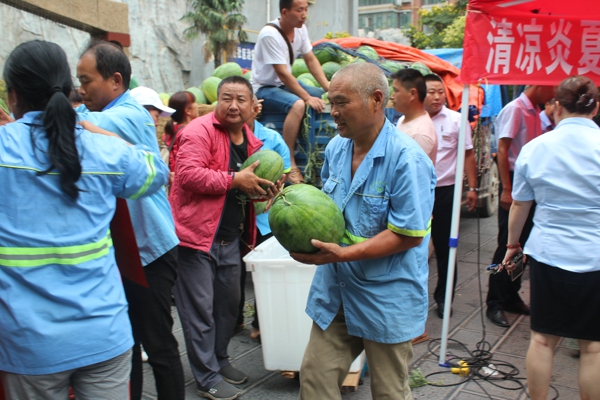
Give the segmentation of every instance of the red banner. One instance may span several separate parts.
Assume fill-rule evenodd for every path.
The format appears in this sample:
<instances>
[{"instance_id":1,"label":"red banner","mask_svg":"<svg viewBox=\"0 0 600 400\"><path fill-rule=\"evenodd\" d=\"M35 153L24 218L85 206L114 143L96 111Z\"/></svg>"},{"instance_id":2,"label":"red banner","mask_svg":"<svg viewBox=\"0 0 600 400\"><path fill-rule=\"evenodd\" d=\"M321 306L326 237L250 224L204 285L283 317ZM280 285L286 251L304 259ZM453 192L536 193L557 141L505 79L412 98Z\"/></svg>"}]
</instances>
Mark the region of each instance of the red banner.
<instances>
[{"instance_id":1,"label":"red banner","mask_svg":"<svg viewBox=\"0 0 600 400\"><path fill-rule=\"evenodd\" d=\"M521 84L556 85L569 76L578 75L585 75L600 84L600 19L590 16L590 20L543 15L500 13L493 15L475 11L470 11L467 16L465 32L463 64L459 79L463 82L474 83L481 80L496 84Z\"/></svg>"}]
</instances>

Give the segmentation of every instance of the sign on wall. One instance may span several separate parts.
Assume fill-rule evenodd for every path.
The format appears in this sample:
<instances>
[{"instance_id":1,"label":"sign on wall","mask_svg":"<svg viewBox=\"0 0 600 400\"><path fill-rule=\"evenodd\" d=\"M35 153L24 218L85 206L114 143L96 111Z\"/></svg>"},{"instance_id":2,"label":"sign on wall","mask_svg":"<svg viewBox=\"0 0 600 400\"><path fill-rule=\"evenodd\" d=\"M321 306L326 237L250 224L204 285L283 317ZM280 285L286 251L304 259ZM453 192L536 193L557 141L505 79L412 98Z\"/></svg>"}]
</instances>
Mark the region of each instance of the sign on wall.
<instances>
[{"instance_id":1,"label":"sign on wall","mask_svg":"<svg viewBox=\"0 0 600 400\"><path fill-rule=\"evenodd\" d=\"M254 55L254 51L255 43L241 43L237 45L236 49L232 55L227 57L227 61L231 62L235 62L243 68L250 69Z\"/></svg>"}]
</instances>

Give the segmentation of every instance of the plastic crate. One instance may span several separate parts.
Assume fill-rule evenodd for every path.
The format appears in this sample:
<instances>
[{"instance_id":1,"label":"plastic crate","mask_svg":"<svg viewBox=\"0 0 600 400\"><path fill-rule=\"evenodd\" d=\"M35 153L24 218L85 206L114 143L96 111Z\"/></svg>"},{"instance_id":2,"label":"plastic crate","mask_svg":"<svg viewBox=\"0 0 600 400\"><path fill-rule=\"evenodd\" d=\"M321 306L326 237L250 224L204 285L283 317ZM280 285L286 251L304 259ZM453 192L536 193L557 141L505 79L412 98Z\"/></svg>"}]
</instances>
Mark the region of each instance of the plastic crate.
<instances>
[{"instance_id":1,"label":"plastic crate","mask_svg":"<svg viewBox=\"0 0 600 400\"><path fill-rule=\"evenodd\" d=\"M252 276L258 312L265 370L299 371L306 346L308 344L312 321L305 312L306 304L312 280L317 266L298 263L289 256L289 252L280 245L276 238L272 237L264 242L244 257L247 270L252 272ZM361 371L364 361L364 355L360 355L353 363L350 372Z\"/></svg>"}]
</instances>

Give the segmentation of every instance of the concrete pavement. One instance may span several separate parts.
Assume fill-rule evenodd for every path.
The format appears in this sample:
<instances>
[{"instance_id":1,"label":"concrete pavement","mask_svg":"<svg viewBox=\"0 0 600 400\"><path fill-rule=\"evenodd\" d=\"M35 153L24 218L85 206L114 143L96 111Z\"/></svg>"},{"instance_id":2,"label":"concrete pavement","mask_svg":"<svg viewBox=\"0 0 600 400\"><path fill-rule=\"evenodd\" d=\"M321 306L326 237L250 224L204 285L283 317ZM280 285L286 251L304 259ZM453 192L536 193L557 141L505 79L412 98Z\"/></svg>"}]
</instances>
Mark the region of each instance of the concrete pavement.
<instances>
[{"instance_id":1,"label":"concrete pavement","mask_svg":"<svg viewBox=\"0 0 600 400\"><path fill-rule=\"evenodd\" d=\"M460 226L461 235L458 250L458 279L449 332L450 338L462 343L472 352L476 350L476 344L484 339L488 342L493 354L493 363L504 371L511 370L502 363L512 363L519 371L517 377L525 384L525 357L529 343L530 333L529 317L508 313L511 328L503 328L493 325L483 315L487 290L487 275L483 274L484 267L489 264L496 247L497 219L493 216L485 219L463 217ZM248 374L249 382L239 386L244 392L242 400L294 400L298 398L299 388L298 380L285 378L277 371L268 371L264 368L261 344L249 337L249 319L248 328L234 336L229 350L233 365ZM413 389L413 398L418 399L458 399L463 400L492 398L497 399L527 399L526 393L514 382L496 381L498 385L519 390L504 389L484 381L471 381L454 386L440 387L429 385ZM566 340L562 339L556 352L552 383L561 399L579 399L577 384L578 360L575 356L575 351L566 347ZM424 375L449 370L438 366L438 357L431 352L438 354L439 350L437 343L426 342L415 346L411 369L419 368ZM199 399L189 365L177 312L173 309L175 324L174 331L179 342L186 380L186 399ZM437 317L435 304L430 295L430 309L427 326L430 339L441 337L442 320ZM363 400L372 399L369 386L370 382L367 374L356 392L344 391L343 400ZM157 399L151 368L145 363L143 400ZM447 385L459 382L464 379L450 372L428 377L429 381ZM433 256L430 261L429 290L431 294L437 283L436 262ZM466 357L467 353L461 345L455 342L449 342L448 353ZM528 304L529 296L529 275L526 269L523 279L522 297ZM248 304L253 304L254 295L252 283L246 285L246 299ZM548 398L556 398L552 389ZM479 269L482 273L479 279Z\"/></svg>"}]
</instances>

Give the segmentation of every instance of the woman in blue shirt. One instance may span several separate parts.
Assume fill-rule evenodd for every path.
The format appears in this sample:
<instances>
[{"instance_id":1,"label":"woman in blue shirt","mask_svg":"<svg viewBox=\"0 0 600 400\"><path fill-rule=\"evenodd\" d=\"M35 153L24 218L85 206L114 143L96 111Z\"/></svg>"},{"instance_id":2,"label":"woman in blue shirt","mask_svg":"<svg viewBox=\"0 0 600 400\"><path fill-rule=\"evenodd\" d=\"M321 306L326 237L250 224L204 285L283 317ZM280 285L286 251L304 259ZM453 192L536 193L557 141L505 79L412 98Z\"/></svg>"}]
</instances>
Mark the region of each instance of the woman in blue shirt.
<instances>
[{"instance_id":1,"label":"woman in blue shirt","mask_svg":"<svg viewBox=\"0 0 600 400\"><path fill-rule=\"evenodd\" d=\"M76 114L67 98L73 85L65 53L57 44L41 41L32 41L20 45L8 56L4 70L9 102L15 121L2 112L0 122L0 224L0 369L0 377L7 399L67 398L71 385L77 399L125 399L129 397L128 386L133 341L125 296L115 260L109 225L115 211L116 197L136 198L152 194L165 185L168 179L168 167L150 151L129 145L121 139L92 133L76 124Z\"/></svg>"},{"instance_id":2,"label":"woman in blue shirt","mask_svg":"<svg viewBox=\"0 0 600 400\"><path fill-rule=\"evenodd\" d=\"M563 81L556 90L555 129L533 140L524 146L516 161L512 196L514 201L510 210L508 248L503 263L511 274L516 266L510 260L523 251L529 259L531 279L531 322L532 336L526 360L527 380L531 399L545 399L550 385L554 351L561 337L577 338L581 350L579 384L582 399L600 399L600 289L600 164L600 129L592 120L599 110L598 88L588 77L574 76ZM533 202L537 203L533 220L534 226L523 250L517 241Z\"/></svg>"}]
</instances>

